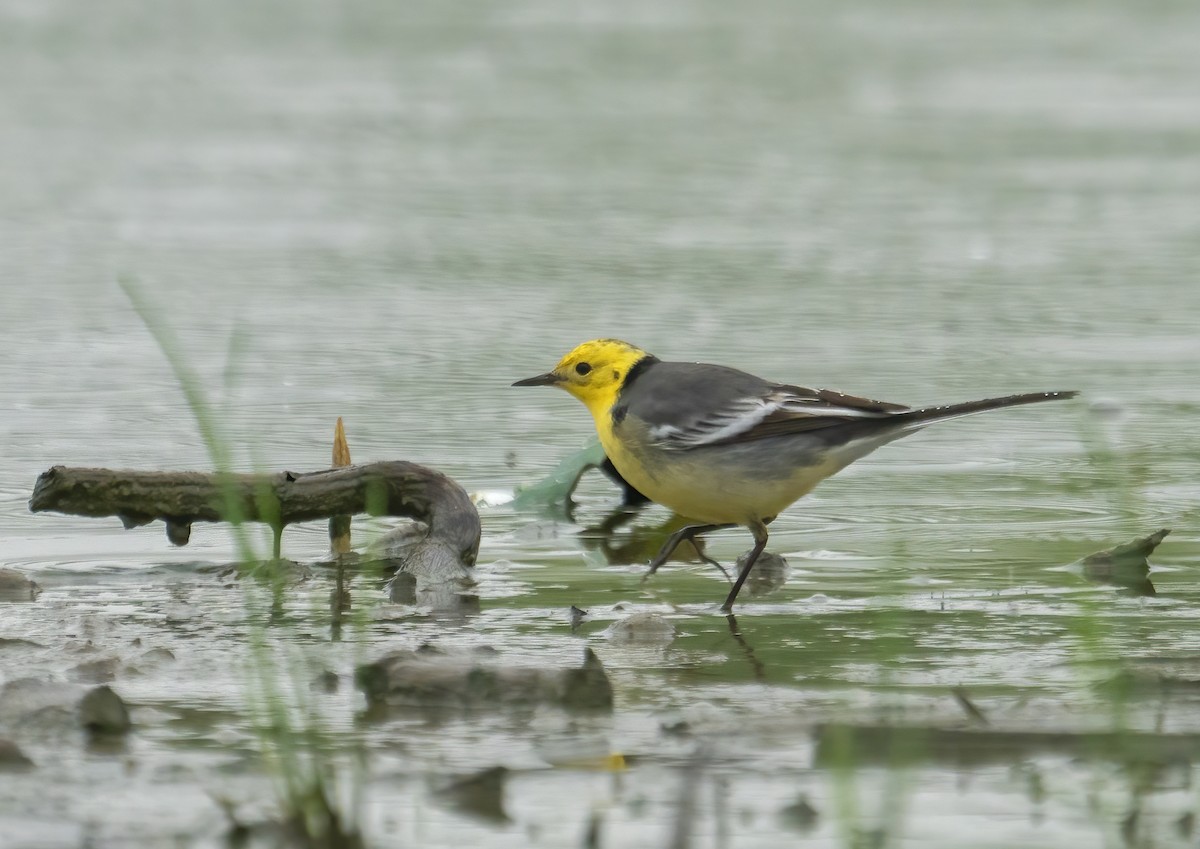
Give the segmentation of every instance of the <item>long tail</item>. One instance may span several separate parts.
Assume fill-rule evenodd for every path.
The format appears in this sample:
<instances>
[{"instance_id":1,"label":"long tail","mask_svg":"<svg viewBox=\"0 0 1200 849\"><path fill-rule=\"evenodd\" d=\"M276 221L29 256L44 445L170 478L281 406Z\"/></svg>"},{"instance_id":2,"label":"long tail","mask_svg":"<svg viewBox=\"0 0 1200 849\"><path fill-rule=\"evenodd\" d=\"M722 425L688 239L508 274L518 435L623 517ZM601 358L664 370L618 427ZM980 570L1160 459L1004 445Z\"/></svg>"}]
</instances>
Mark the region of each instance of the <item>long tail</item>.
<instances>
[{"instance_id":1,"label":"long tail","mask_svg":"<svg viewBox=\"0 0 1200 849\"><path fill-rule=\"evenodd\" d=\"M829 475L886 444L914 433L935 422L1002 408L1071 398L1077 395L1076 391L1026 393L947 405L891 412L879 417L827 428L824 432L827 442Z\"/></svg>"},{"instance_id":2,"label":"long tail","mask_svg":"<svg viewBox=\"0 0 1200 849\"><path fill-rule=\"evenodd\" d=\"M1079 394L1076 390L1047 392L1025 393L961 403L923 408L894 414L891 421L904 420L906 428L921 427L932 422L950 419L1001 408L1072 398Z\"/></svg>"}]
</instances>

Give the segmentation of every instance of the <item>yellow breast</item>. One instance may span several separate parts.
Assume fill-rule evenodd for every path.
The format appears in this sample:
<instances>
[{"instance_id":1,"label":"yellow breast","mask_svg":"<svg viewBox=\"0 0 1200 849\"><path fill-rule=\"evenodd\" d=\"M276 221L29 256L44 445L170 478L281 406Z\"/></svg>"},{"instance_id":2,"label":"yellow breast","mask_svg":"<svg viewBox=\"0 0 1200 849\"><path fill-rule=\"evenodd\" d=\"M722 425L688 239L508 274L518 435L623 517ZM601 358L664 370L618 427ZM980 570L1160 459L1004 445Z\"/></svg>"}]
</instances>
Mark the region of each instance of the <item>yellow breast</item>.
<instances>
[{"instance_id":1,"label":"yellow breast","mask_svg":"<svg viewBox=\"0 0 1200 849\"><path fill-rule=\"evenodd\" d=\"M655 447L644 440L645 434L627 421L615 428L609 410L594 415L597 432L605 452L616 468L629 483L652 500L688 518L714 524L740 524L772 518L815 487L819 482L838 470L842 464L824 463L787 468L765 475L730 456L731 450L719 447L706 451L667 451Z\"/></svg>"}]
</instances>

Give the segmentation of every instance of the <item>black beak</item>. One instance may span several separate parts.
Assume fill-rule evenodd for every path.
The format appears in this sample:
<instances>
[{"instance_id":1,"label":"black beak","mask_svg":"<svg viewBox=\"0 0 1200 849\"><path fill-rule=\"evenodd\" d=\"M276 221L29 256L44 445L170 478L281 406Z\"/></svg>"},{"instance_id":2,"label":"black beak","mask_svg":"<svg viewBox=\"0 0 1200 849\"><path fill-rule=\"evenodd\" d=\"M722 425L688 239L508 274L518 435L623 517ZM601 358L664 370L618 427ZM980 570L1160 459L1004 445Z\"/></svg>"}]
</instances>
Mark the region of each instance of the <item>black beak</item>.
<instances>
[{"instance_id":1,"label":"black beak","mask_svg":"<svg viewBox=\"0 0 1200 849\"><path fill-rule=\"evenodd\" d=\"M516 381L511 386L532 386L553 385L561 382L561 378L553 372L548 372L541 375Z\"/></svg>"}]
</instances>

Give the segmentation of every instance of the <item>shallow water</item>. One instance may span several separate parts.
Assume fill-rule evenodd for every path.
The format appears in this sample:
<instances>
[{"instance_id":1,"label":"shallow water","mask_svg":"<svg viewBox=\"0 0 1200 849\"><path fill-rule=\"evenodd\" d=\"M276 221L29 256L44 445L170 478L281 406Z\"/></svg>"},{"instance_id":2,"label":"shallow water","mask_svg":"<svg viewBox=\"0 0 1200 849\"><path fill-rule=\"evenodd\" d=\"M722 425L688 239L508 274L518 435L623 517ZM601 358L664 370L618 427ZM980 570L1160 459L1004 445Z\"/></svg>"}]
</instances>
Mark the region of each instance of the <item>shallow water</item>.
<instances>
[{"instance_id":1,"label":"shallow water","mask_svg":"<svg viewBox=\"0 0 1200 849\"><path fill-rule=\"evenodd\" d=\"M44 589L33 603L0 603L0 676L74 682L109 667L136 727L122 749L93 749L72 725L0 722L38 767L0 778L0 846L223 846L227 823L213 797L239 798L247 821L272 815L274 784L253 727L255 639L292 699L342 739L325 750L347 777L361 743L370 780L360 813L373 845L602 846L1004 846L1187 845L1196 806L1194 752L1167 737L1179 757L1111 753L1082 732L1198 733L1196 690L1172 689L1115 701L1095 686L1124 666L1197 657L1200 459L1196 444L1200 207L1199 9L1184 3L936 4L625 3L598 8L530 0L507 4L209 3L189 7L1 2L0 181L0 565L31 575ZM456 617L386 601L377 580L356 578L351 620L332 640L327 569L290 588L276 617L260 585L222 574L237 552L226 528L198 525L187 548L170 549L159 525L124 532L117 522L27 513L34 478L52 464L204 469L211 463L175 377L115 281L134 278L165 314L243 469L310 469L327 465L334 418L344 416L355 461L404 458L439 467L474 492L504 495L538 480L590 438L588 415L564 394L509 387L587 337L620 335L666 358L724 361L771 377L916 404L1028 390L1080 388L1084 399L953 422L882 450L828 482L772 525L771 548L790 562L786 583L737 607L736 631L715 611L727 585L711 566L672 563L643 585L657 510L612 540L588 531L609 516L618 495L598 474L585 477L574 522L505 505L484 508L477 613ZM613 716L393 716L367 723L349 678L355 663L430 640L449 646L493 645L511 662L567 667L591 645L614 678ZM1163 526L1173 530L1152 558L1153 598L1088 583L1070 563ZM503 765L505 821L469 815L443 789L452 778ZM663 612L679 632L669 645L621 645L604 637L610 622L639 609ZM1008 735L992 740L919 740L912 754L871 734L881 724ZM284 553L309 564L328 551L323 524L288 529ZM707 550L728 564L750 544L742 531L713 536ZM311 694L307 683L323 669L340 676L335 694ZM580 761L615 753L629 757L623 770ZM988 719L983 726L954 698L955 687ZM381 532L381 523L356 523L357 542ZM572 634L570 605L591 613ZM1060 746L1017 734L1061 733Z\"/></svg>"}]
</instances>

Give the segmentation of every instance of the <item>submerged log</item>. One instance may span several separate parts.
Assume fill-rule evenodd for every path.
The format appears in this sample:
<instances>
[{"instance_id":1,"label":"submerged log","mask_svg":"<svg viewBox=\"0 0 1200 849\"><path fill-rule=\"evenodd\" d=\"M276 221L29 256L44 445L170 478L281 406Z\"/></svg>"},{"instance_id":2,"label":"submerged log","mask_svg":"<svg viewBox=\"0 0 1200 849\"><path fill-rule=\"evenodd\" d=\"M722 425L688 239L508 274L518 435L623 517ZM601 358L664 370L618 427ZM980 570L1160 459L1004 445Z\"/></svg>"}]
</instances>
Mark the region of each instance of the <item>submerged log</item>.
<instances>
[{"instance_id":1,"label":"submerged log","mask_svg":"<svg viewBox=\"0 0 1200 849\"><path fill-rule=\"evenodd\" d=\"M162 519L166 524L169 540L179 546L187 543L193 522L245 521L269 524L279 534L287 524L342 515L368 514L415 518L428 526L424 556L473 567L480 543L480 520L468 495L455 481L429 468L405 461L387 461L305 473L237 474L117 470L55 466L38 477L29 505L32 512L53 512L92 517L118 516L128 529Z\"/></svg>"},{"instance_id":2,"label":"submerged log","mask_svg":"<svg viewBox=\"0 0 1200 849\"><path fill-rule=\"evenodd\" d=\"M354 681L374 708L397 707L424 708L442 711L455 708L467 710L530 709L548 705L571 711L612 711L614 689L601 661L590 648L585 648L583 664L575 668L534 667L508 664L494 652L446 650L427 645L414 650L395 651L356 669Z\"/></svg>"},{"instance_id":3,"label":"submerged log","mask_svg":"<svg viewBox=\"0 0 1200 849\"><path fill-rule=\"evenodd\" d=\"M1187 764L1200 758L1200 737L1192 733L1148 732L1125 729L1114 730L1026 729L969 728L905 725L831 723L818 726L814 732L816 744L815 761L818 766L851 764L859 766L882 763L893 765L931 762L966 767L977 767L990 764L1010 764L1046 754L1056 754L1071 758L1159 768L1175 764Z\"/></svg>"}]
</instances>

